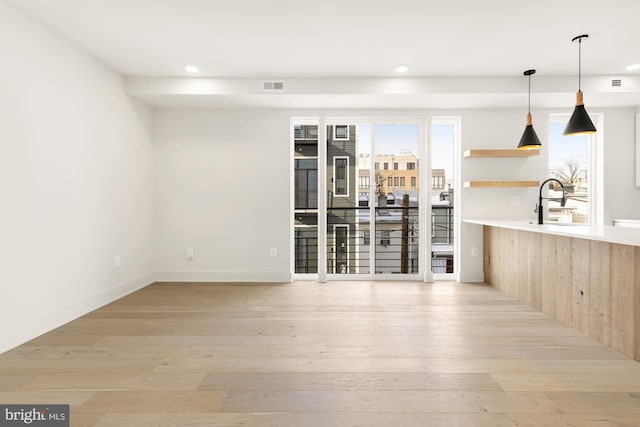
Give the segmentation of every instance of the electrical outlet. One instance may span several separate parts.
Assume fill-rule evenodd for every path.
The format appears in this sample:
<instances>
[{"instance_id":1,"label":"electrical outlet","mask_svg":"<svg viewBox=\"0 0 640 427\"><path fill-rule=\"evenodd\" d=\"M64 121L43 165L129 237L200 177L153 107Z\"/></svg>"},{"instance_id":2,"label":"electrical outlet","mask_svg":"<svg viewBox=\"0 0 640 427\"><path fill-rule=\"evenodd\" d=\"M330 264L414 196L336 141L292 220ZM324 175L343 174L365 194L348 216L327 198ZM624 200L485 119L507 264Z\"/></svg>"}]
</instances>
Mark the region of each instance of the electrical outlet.
<instances>
[{"instance_id":1,"label":"electrical outlet","mask_svg":"<svg viewBox=\"0 0 640 427\"><path fill-rule=\"evenodd\" d=\"M511 199L511 206L519 206L520 204L520 197L518 196L512 196Z\"/></svg>"},{"instance_id":2,"label":"electrical outlet","mask_svg":"<svg viewBox=\"0 0 640 427\"><path fill-rule=\"evenodd\" d=\"M276 257L277 255L277 249L276 247L272 247L271 249L270 247L270 256L272 257Z\"/></svg>"},{"instance_id":3,"label":"electrical outlet","mask_svg":"<svg viewBox=\"0 0 640 427\"><path fill-rule=\"evenodd\" d=\"M114 257L114 268L120 268L122 264L121 256L118 256Z\"/></svg>"},{"instance_id":4,"label":"electrical outlet","mask_svg":"<svg viewBox=\"0 0 640 427\"><path fill-rule=\"evenodd\" d=\"M476 247L472 247L471 250L471 256L476 257L478 256L478 248Z\"/></svg>"},{"instance_id":5,"label":"electrical outlet","mask_svg":"<svg viewBox=\"0 0 640 427\"><path fill-rule=\"evenodd\" d=\"M190 261L194 260L194 248L186 248L185 256L186 260Z\"/></svg>"}]
</instances>

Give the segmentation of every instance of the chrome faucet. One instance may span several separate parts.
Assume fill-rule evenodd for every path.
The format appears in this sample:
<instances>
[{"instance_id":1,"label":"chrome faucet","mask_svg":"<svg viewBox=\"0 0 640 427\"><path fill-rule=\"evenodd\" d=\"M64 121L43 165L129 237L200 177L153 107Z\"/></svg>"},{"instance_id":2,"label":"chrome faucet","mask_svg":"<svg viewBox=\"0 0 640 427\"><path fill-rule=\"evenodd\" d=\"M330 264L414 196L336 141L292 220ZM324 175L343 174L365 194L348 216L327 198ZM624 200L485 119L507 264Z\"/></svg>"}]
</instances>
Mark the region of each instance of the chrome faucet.
<instances>
[{"instance_id":1,"label":"chrome faucet","mask_svg":"<svg viewBox=\"0 0 640 427\"><path fill-rule=\"evenodd\" d=\"M538 224L543 224L543 208L542 201L543 199L542 194L542 190L547 183L551 181L554 181L561 185L562 191L561 207L565 207L566 201L565 193L565 189L562 183L558 180L554 178L549 178L543 182L540 186L539 193L539 200L534 211L538 213ZM544 199L550 199L549 197Z\"/></svg>"}]
</instances>

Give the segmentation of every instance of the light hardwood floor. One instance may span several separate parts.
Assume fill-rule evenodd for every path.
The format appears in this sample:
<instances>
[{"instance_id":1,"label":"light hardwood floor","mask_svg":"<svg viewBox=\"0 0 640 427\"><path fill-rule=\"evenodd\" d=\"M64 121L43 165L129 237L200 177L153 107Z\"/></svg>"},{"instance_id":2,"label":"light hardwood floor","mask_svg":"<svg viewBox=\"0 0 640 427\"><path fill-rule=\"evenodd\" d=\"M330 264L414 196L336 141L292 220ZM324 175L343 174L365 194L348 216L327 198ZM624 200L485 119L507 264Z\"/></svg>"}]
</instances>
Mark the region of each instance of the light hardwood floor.
<instances>
[{"instance_id":1,"label":"light hardwood floor","mask_svg":"<svg viewBox=\"0 0 640 427\"><path fill-rule=\"evenodd\" d=\"M341 427L481 426L494 427L597 426L640 427L640 364L489 286L479 284L388 282L300 282L289 284L155 284L55 330L0 356L0 403L70 403L73 426L161 426Z\"/></svg>"}]
</instances>

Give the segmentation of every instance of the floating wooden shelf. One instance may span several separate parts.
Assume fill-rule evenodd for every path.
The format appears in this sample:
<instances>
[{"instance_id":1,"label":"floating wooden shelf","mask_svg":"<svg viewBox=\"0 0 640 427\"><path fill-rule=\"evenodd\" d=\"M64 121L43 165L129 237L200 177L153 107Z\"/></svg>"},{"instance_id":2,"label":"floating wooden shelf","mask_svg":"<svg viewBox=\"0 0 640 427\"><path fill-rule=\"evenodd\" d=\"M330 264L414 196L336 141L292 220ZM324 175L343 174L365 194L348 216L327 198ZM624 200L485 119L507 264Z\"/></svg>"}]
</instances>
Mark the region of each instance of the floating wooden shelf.
<instances>
[{"instance_id":1,"label":"floating wooden shelf","mask_svg":"<svg viewBox=\"0 0 640 427\"><path fill-rule=\"evenodd\" d=\"M508 149L471 149L464 151L463 156L465 158L522 158L535 156L539 155L539 149L530 150Z\"/></svg>"},{"instance_id":2,"label":"floating wooden shelf","mask_svg":"<svg viewBox=\"0 0 640 427\"><path fill-rule=\"evenodd\" d=\"M503 187L537 187L540 185L539 181L465 181L462 185L466 188L489 187L496 187L494 188Z\"/></svg>"}]
</instances>

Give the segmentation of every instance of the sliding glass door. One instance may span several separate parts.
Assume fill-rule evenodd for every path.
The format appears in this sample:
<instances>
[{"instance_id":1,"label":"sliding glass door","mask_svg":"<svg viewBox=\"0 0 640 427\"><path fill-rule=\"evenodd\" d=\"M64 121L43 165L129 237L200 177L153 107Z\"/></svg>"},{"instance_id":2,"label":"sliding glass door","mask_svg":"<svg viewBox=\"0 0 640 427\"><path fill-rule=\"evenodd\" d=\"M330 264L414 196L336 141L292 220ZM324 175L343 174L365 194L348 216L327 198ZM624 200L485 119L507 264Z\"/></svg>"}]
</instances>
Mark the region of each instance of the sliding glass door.
<instances>
[{"instance_id":1,"label":"sliding glass door","mask_svg":"<svg viewBox=\"0 0 640 427\"><path fill-rule=\"evenodd\" d=\"M420 269L419 233L420 229L419 213L420 209L420 164L419 160L420 132L420 124L396 124L378 123L374 129L374 154L373 171L375 186L373 193L373 205L375 209L374 224L375 236L374 253L375 275L418 274Z\"/></svg>"},{"instance_id":2,"label":"sliding glass door","mask_svg":"<svg viewBox=\"0 0 640 427\"><path fill-rule=\"evenodd\" d=\"M421 147L425 145L421 121L358 121L342 119L319 119L314 122L294 122L294 255L295 275L313 274L332 280L376 278L395 279L422 279L426 267L425 247L420 231L424 227L421 214Z\"/></svg>"},{"instance_id":3,"label":"sliding glass door","mask_svg":"<svg viewBox=\"0 0 640 427\"><path fill-rule=\"evenodd\" d=\"M455 173L457 137L458 131L458 119L436 119L432 119L431 134L431 180L430 184L431 190L431 269L436 280L453 279L455 268L455 237L454 190L456 186Z\"/></svg>"},{"instance_id":4,"label":"sliding glass door","mask_svg":"<svg viewBox=\"0 0 640 427\"><path fill-rule=\"evenodd\" d=\"M368 276L371 271L370 253L369 246L370 242L369 211L369 189L367 183L370 174L366 165L371 142L371 126L367 124L356 124L343 121L326 125L326 193L326 252L327 274L343 277L348 276Z\"/></svg>"}]
</instances>

